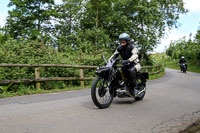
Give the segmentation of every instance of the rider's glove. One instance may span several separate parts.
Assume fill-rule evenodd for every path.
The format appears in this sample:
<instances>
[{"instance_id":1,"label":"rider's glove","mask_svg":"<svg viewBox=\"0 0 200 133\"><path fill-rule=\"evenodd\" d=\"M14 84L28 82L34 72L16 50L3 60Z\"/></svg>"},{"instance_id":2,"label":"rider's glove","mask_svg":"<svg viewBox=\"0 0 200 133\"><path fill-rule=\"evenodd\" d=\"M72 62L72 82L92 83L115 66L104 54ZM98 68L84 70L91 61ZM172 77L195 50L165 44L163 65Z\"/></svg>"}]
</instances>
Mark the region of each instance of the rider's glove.
<instances>
[{"instance_id":1,"label":"rider's glove","mask_svg":"<svg viewBox=\"0 0 200 133\"><path fill-rule=\"evenodd\" d=\"M120 62L124 65L126 65L131 62L128 60L122 60L122 62Z\"/></svg>"}]
</instances>

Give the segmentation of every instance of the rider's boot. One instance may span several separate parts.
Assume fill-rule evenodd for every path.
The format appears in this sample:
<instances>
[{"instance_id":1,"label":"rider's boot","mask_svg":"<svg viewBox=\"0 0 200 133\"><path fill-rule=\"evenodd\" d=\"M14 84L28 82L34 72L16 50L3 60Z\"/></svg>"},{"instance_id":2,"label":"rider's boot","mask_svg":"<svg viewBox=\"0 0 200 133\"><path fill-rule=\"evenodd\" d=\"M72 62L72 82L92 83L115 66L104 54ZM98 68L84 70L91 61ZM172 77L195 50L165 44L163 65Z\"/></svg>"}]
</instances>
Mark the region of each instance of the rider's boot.
<instances>
[{"instance_id":1,"label":"rider's boot","mask_svg":"<svg viewBox=\"0 0 200 133\"><path fill-rule=\"evenodd\" d=\"M129 90L131 94L135 96L139 91L134 83L133 82Z\"/></svg>"},{"instance_id":2,"label":"rider's boot","mask_svg":"<svg viewBox=\"0 0 200 133\"><path fill-rule=\"evenodd\" d=\"M130 78L131 82L130 87L130 93L135 96L136 92L137 94L138 92L136 88L137 87L136 82L136 75L137 71L136 68L133 68L131 72L130 70Z\"/></svg>"}]
</instances>

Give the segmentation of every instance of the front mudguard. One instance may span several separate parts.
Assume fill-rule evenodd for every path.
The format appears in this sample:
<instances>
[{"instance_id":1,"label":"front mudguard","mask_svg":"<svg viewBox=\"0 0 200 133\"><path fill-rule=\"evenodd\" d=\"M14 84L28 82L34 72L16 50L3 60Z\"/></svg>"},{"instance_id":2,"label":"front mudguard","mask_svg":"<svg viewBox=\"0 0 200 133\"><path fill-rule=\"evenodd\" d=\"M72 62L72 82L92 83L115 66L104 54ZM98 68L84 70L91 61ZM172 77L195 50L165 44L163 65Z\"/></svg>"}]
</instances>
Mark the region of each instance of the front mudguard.
<instances>
[{"instance_id":1,"label":"front mudguard","mask_svg":"<svg viewBox=\"0 0 200 133\"><path fill-rule=\"evenodd\" d=\"M108 77L109 75L110 70L111 68L104 67L102 68L97 68L97 71L96 69L95 74L97 74L99 76L104 77Z\"/></svg>"}]
</instances>

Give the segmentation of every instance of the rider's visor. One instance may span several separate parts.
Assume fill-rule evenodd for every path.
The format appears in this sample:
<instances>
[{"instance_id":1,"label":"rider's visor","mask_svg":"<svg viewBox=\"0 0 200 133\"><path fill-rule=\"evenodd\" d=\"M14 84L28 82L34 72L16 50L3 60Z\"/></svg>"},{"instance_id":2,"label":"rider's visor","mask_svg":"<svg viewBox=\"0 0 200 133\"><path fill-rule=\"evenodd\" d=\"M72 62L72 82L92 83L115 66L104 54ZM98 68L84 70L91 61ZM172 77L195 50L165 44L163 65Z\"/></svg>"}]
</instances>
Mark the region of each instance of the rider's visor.
<instances>
[{"instance_id":1,"label":"rider's visor","mask_svg":"<svg viewBox=\"0 0 200 133\"><path fill-rule=\"evenodd\" d=\"M126 43L126 39L119 39L120 43Z\"/></svg>"}]
</instances>

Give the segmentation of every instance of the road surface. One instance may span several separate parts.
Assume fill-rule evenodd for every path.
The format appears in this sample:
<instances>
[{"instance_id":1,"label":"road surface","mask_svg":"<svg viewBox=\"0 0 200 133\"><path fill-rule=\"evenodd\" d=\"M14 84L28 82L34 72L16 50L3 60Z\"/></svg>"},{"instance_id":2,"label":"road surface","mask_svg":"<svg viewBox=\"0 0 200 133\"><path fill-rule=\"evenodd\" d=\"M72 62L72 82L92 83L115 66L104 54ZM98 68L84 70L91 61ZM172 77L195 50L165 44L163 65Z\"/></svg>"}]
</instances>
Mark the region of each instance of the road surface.
<instances>
[{"instance_id":1,"label":"road surface","mask_svg":"<svg viewBox=\"0 0 200 133\"><path fill-rule=\"evenodd\" d=\"M115 98L110 107L106 109L98 109L93 103L90 96L90 89L46 94L40 94L0 99L0 133L177 133L186 128L186 127L200 118L200 74L197 74L189 72L185 74L177 70L170 69L166 69L166 75L160 79L148 81L147 86L147 91L146 95L142 101L137 101L137 102L130 98Z\"/></svg>"}]
</instances>

